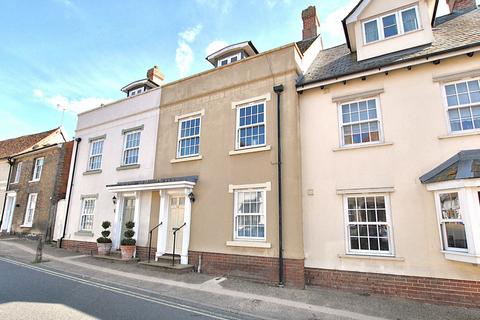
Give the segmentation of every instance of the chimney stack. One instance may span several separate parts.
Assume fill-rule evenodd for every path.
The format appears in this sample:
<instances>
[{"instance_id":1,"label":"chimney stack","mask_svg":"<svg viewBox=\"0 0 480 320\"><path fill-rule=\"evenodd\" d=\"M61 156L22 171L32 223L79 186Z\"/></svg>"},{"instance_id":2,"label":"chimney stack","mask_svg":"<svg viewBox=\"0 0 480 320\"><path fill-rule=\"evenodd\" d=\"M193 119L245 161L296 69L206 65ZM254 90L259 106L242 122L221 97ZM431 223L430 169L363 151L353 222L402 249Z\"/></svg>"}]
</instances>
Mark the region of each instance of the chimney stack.
<instances>
[{"instance_id":1,"label":"chimney stack","mask_svg":"<svg viewBox=\"0 0 480 320\"><path fill-rule=\"evenodd\" d=\"M303 40L305 40L313 38L317 36L319 31L320 25L320 23L316 13L316 7L314 6L309 6L308 8L302 11L303 29Z\"/></svg>"},{"instance_id":2,"label":"chimney stack","mask_svg":"<svg viewBox=\"0 0 480 320\"><path fill-rule=\"evenodd\" d=\"M155 66L147 71L147 78L151 81L158 85L161 85L164 79L164 75L163 74L156 65Z\"/></svg>"},{"instance_id":3,"label":"chimney stack","mask_svg":"<svg viewBox=\"0 0 480 320\"><path fill-rule=\"evenodd\" d=\"M446 0L450 10L450 12L455 12L472 10L477 8L476 1L477 0Z\"/></svg>"}]
</instances>

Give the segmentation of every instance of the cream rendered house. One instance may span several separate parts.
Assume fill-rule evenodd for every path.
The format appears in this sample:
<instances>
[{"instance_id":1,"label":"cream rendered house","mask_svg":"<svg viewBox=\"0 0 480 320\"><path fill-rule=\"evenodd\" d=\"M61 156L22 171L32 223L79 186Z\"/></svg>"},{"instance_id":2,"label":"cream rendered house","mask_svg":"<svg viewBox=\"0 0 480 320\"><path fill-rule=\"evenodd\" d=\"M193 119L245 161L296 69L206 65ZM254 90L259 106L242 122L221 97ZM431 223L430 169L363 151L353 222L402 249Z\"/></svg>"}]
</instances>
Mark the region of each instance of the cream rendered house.
<instances>
[{"instance_id":1,"label":"cream rendered house","mask_svg":"<svg viewBox=\"0 0 480 320\"><path fill-rule=\"evenodd\" d=\"M62 247L87 251L96 251L96 238L100 236L102 221L112 222L112 230L113 249L119 249L126 221L135 221L135 235L138 245L146 246L148 238L148 227L152 197L151 192L133 191L126 192L111 190L106 186L122 182L136 180L148 180L153 178L155 159L155 150L159 117L159 109L161 90L159 86L162 82L163 76L156 66L148 71L146 79L136 81L121 89L128 97L78 115L75 143L71 169L67 202L66 227L60 241Z\"/></svg>"},{"instance_id":2,"label":"cream rendered house","mask_svg":"<svg viewBox=\"0 0 480 320\"><path fill-rule=\"evenodd\" d=\"M302 194L306 279L307 284L388 294L435 302L443 302L465 306L480 306L480 12L474 1L448 1L453 13L443 17L436 17L438 1L416 0L362 0L343 21L347 44L321 51L309 69L299 81L302 161Z\"/></svg>"}]
</instances>

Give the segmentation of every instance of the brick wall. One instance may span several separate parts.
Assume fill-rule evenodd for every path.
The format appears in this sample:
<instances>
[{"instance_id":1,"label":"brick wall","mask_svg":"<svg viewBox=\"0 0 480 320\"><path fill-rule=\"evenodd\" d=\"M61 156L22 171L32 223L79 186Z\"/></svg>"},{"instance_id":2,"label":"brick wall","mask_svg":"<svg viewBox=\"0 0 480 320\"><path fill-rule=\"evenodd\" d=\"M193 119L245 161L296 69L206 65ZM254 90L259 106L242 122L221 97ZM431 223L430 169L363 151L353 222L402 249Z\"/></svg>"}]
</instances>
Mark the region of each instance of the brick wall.
<instances>
[{"instance_id":1,"label":"brick wall","mask_svg":"<svg viewBox=\"0 0 480 320\"><path fill-rule=\"evenodd\" d=\"M320 269L305 268L305 280L307 285L311 285L337 289L343 289L365 293L380 294L411 299L437 304L446 304L465 307L480 307L480 281L467 281L448 279L433 278L406 276L386 274L367 273Z\"/></svg>"},{"instance_id":2,"label":"brick wall","mask_svg":"<svg viewBox=\"0 0 480 320\"><path fill-rule=\"evenodd\" d=\"M144 261L148 260L148 247L137 246L136 249L136 257L143 261ZM155 258L156 250L157 249L152 247L150 253L151 254L150 256L153 261Z\"/></svg>"},{"instance_id":3,"label":"brick wall","mask_svg":"<svg viewBox=\"0 0 480 320\"><path fill-rule=\"evenodd\" d=\"M86 254L97 254L97 243L95 242L80 241L68 240L63 240L62 243L62 248L68 250Z\"/></svg>"},{"instance_id":4,"label":"brick wall","mask_svg":"<svg viewBox=\"0 0 480 320\"><path fill-rule=\"evenodd\" d=\"M201 272L216 275L221 275L244 278L253 281L272 284L278 284L278 258L237 255L217 253L197 252L189 251L189 263L193 265L198 269L199 257L202 256L201 268ZM304 259L285 259L284 265L286 285L299 288L304 288Z\"/></svg>"}]
</instances>

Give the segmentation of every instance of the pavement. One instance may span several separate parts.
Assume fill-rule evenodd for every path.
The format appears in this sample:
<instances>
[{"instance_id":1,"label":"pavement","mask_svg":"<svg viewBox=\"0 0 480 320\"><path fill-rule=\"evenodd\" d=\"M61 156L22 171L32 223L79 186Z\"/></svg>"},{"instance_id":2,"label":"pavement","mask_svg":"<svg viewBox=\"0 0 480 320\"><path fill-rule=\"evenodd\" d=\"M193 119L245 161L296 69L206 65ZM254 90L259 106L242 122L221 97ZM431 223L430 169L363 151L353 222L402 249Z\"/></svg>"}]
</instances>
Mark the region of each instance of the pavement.
<instances>
[{"instance_id":1,"label":"pavement","mask_svg":"<svg viewBox=\"0 0 480 320\"><path fill-rule=\"evenodd\" d=\"M117 264L66 250L44 246L44 263L32 264L36 245L34 241L14 239L0 239L0 319L63 319L67 318L134 319L282 319L336 319L381 320L388 319L399 320L408 319L463 320L480 320L480 310L420 303L405 299L363 295L342 291L318 288L296 289L275 287L237 279L230 279L195 273L175 274L142 268L136 264Z\"/></svg>"}]
</instances>

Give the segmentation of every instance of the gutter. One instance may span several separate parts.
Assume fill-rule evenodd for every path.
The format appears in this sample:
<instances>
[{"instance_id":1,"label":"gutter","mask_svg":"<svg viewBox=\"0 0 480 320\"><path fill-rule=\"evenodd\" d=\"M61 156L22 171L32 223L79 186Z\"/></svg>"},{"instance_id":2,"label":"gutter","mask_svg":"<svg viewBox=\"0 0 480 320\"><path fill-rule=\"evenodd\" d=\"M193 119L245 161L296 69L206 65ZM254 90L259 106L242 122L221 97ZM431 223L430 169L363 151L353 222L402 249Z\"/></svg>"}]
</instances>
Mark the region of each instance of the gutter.
<instances>
[{"instance_id":1,"label":"gutter","mask_svg":"<svg viewBox=\"0 0 480 320\"><path fill-rule=\"evenodd\" d=\"M9 183L10 185L10 180L13 169L14 163L15 165L15 160L10 157L6 159L7 160L10 166L8 176L7 178L6 191L8 191ZM5 208L7 197L6 193L2 209L2 212L0 220L0 233L1 231L1 227L3 223L4 214L5 212Z\"/></svg>"},{"instance_id":2,"label":"gutter","mask_svg":"<svg viewBox=\"0 0 480 320\"><path fill-rule=\"evenodd\" d=\"M279 254L279 286L282 287L285 285L284 276L284 268L283 245L283 219L282 196L282 160L281 137L281 94L284 90L284 85L278 85L273 87L274 92L277 94L277 145L278 143L277 151L278 185L278 224Z\"/></svg>"},{"instance_id":3,"label":"gutter","mask_svg":"<svg viewBox=\"0 0 480 320\"><path fill-rule=\"evenodd\" d=\"M59 241L59 248L62 248L62 243L65 237L66 230L68 218L68 215L71 201L71 197L73 186L74 177L77 160L78 151L79 143L80 143L82 139L78 137L74 139L76 143L75 154L73 161L73 165L71 175L70 184L69 188L67 204L65 213L65 217L63 229L62 236Z\"/></svg>"}]
</instances>

